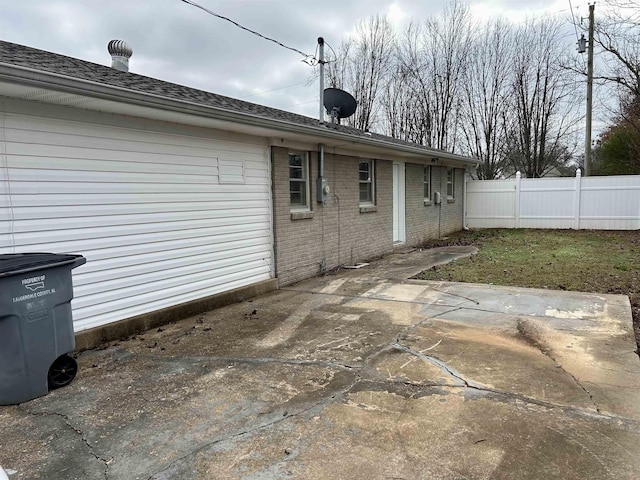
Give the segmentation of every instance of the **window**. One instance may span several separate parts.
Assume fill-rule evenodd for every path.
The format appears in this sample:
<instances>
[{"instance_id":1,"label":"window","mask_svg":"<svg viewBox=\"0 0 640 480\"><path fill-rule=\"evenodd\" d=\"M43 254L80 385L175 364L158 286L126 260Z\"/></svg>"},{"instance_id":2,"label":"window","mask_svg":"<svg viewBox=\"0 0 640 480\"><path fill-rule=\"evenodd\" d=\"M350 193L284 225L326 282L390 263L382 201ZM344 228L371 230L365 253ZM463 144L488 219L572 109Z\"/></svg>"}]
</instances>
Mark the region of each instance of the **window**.
<instances>
[{"instance_id":1,"label":"window","mask_svg":"<svg viewBox=\"0 0 640 480\"><path fill-rule=\"evenodd\" d=\"M361 161L359 164L359 200L360 204L367 204L371 205L374 204L375 187L374 164L373 160Z\"/></svg>"},{"instance_id":2,"label":"window","mask_svg":"<svg viewBox=\"0 0 640 480\"><path fill-rule=\"evenodd\" d=\"M423 189L424 201L428 203L431 199L431 166L425 166L424 168L423 185Z\"/></svg>"},{"instance_id":3,"label":"window","mask_svg":"<svg viewBox=\"0 0 640 480\"><path fill-rule=\"evenodd\" d=\"M453 168L448 168L447 171L447 198L450 199L454 199L455 197L455 169Z\"/></svg>"},{"instance_id":4,"label":"window","mask_svg":"<svg viewBox=\"0 0 640 480\"><path fill-rule=\"evenodd\" d=\"M290 208L293 210L309 210L309 177L308 158L306 154L302 153L289 153L289 179L290 201Z\"/></svg>"}]
</instances>

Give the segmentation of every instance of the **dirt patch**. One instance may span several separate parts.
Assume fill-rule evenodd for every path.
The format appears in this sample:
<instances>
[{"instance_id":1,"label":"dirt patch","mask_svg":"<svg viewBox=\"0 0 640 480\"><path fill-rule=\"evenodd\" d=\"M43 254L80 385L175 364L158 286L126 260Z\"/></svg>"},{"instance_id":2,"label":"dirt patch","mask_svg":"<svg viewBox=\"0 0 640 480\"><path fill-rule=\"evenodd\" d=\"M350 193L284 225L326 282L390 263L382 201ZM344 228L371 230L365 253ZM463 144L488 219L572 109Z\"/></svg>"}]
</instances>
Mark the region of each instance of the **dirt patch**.
<instances>
[{"instance_id":1,"label":"dirt patch","mask_svg":"<svg viewBox=\"0 0 640 480\"><path fill-rule=\"evenodd\" d=\"M539 230L527 229L488 229L472 231L462 231L443 239L428 241L423 248L429 248L452 245L473 245L479 249L478 255L425 271L415 277L420 279L483 283L501 285L627 295L631 303L635 336L640 351L640 231Z\"/></svg>"}]
</instances>

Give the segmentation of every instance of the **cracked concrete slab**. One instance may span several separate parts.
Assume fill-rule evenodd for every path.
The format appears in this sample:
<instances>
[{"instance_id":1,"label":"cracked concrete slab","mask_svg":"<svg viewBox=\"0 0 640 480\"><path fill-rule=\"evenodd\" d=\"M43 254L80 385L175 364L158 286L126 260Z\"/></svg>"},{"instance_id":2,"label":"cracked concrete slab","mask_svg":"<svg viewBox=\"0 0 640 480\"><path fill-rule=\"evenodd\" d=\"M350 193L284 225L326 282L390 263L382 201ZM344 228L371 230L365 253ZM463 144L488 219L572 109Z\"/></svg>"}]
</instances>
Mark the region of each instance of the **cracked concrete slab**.
<instances>
[{"instance_id":1,"label":"cracked concrete slab","mask_svg":"<svg viewBox=\"0 0 640 480\"><path fill-rule=\"evenodd\" d=\"M361 269L320 277L235 305L215 310L78 355L80 374L69 386L15 407L0 407L0 465L11 473L9 479L161 479L492 478L636 478L640 467L640 362L636 356L628 298L619 296L410 280L410 276L436 263L474 253L470 248L450 248L394 254Z\"/></svg>"},{"instance_id":2,"label":"cracked concrete slab","mask_svg":"<svg viewBox=\"0 0 640 480\"><path fill-rule=\"evenodd\" d=\"M568 415L564 412L539 406L513 403L498 398L466 396L464 391L424 391L418 396L366 388L347 395L343 401L332 404L316 415L280 424L268 432L257 432L209 450L199 452L193 462L173 471L174 478L215 478L246 479L295 478L321 479L380 478L428 478L449 479L472 478L556 478L571 479L594 478L633 478L637 473L637 449L632 446L637 434L621 430L609 420Z\"/></svg>"}]
</instances>

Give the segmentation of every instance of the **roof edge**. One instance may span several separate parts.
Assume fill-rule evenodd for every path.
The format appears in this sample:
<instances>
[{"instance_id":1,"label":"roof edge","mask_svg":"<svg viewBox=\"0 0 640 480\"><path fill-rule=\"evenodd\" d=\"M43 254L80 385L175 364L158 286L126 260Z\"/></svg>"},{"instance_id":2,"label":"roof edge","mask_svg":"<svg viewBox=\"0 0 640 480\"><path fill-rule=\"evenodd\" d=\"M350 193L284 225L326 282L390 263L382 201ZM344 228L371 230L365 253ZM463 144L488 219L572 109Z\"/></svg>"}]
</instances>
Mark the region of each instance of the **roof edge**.
<instances>
[{"instance_id":1,"label":"roof edge","mask_svg":"<svg viewBox=\"0 0 640 480\"><path fill-rule=\"evenodd\" d=\"M167 109L181 113L194 114L233 123L243 123L251 126L276 129L293 133L314 135L322 139L334 139L351 143L383 148L416 155L460 162L468 166L475 166L480 162L476 159L414 144L402 144L380 139L337 131L318 121L318 126L306 125L244 112L183 100L98 82L6 63L0 61L0 80L10 80L24 85L55 89L66 93L79 94L110 101L123 102L149 107Z\"/></svg>"}]
</instances>

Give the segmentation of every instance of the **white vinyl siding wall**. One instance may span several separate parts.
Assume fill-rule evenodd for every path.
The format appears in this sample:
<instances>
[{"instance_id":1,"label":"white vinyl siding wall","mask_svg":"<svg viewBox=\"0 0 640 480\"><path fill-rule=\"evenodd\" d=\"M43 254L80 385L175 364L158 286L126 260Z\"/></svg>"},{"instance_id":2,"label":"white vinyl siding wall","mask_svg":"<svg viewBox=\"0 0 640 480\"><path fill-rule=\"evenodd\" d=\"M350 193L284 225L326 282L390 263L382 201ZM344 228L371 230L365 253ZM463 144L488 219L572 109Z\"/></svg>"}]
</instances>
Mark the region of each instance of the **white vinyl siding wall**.
<instances>
[{"instance_id":1,"label":"white vinyl siding wall","mask_svg":"<svg viewBox=\"0 0 640 480\"><path fill-rule=\"evenodd\" d=\"M65 108L63 118L48 118L52 110L48 107L48 116L9 113L5 115L0 144L0 253L46 252L83 254L88 264L73 270L75 299L72 304L76 332L273 278L269 151L265 139L236 136L213 130L117 117L112 115L74 113ZM85 122L82 117L111 119L97 123Z\"/></svg>"}]
</instances>

